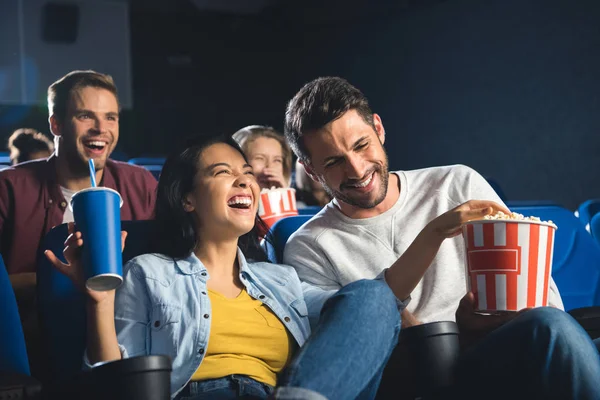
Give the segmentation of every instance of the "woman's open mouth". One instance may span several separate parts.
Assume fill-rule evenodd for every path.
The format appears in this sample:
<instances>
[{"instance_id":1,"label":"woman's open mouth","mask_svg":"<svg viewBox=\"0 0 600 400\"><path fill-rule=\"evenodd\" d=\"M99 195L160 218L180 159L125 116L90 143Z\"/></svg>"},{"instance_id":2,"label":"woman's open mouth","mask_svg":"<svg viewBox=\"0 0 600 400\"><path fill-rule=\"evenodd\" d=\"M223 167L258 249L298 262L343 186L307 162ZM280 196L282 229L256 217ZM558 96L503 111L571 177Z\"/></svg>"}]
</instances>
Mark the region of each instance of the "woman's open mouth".
<instances>
[{"instance_id":1,"label":"woman's open mouth","mask_svg":"<svg viewBox=\"0 0 600 400\"><path fill-rule=\"evenodd\" d=\"M238 195L231 198L227 201L227 205L231 208L242 210L249 210L252 206L253 200L252 202L252 197L248 196L244 196Z\"/></svg>"}]
</instances>

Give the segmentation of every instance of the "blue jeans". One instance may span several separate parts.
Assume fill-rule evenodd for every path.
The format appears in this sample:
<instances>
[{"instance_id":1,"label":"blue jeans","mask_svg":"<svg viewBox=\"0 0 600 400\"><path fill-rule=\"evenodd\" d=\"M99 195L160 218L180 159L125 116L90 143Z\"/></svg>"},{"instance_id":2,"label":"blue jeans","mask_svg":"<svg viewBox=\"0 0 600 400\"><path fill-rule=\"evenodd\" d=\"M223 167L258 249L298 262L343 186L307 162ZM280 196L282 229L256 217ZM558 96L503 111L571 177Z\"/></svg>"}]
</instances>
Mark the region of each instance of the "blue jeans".
<instances>
[{"instance_id":1,"label":"blue jeans","mask_svg":"<svg viewBox=\"0 0 600 400\"><path fill-rule=\"evenodd\" d=\"M188 383L187 387L175 398L178 400L232 400L240 398L255 399L266 399L273 391L272 387L242 375L231 375L222 378L193 382Z\"/></svg>"},{"instance_id":2,"label":"blue jeans","mask_svg":"<svg viewBox=\"0 0 600 400\"><path fill-rule=\"evenodd\" d=\"M287 367L280 378L274 395L275 399L318 400L374 399L386 363L397 343L400 329L400 319L395 296L384 281L362 280L346 285L326 302L322 311L318 325L302 348ZM242 397L257 399L266 399L270 394L270 387L244 376L234 375L223 378L198 382L191 382L176 399L206 399L227 400Z\"/></svg>"},{"instance_id":3,"label":"blue jeans","mask_svg":"<svg viewBox=\"0 0 600 400\"><path fill-rule=\"evenodd\" d=\"M347 285L327 301L321 313L319 322L309 339L286 369L275 392L275 399L328 399L332 400L367 399L375 398L385 365L397 343L400 329L400 317L395 297L390 288L381 280L360 280Z\"/></svg>"},{"instance_id":4,"label":"blue jeans","mask_svg":"<svg viewBox=\"0 0 600 400\"><path fill-rule=\"evenodd\" d=\"M463 354L457 367L455 393L449 398L506 399L513 398L534 399L600 399L600 359L596 345L584 330L569 314L553 308L546 307L529 310L490 334Z\"/></svg>"}]
</instances>

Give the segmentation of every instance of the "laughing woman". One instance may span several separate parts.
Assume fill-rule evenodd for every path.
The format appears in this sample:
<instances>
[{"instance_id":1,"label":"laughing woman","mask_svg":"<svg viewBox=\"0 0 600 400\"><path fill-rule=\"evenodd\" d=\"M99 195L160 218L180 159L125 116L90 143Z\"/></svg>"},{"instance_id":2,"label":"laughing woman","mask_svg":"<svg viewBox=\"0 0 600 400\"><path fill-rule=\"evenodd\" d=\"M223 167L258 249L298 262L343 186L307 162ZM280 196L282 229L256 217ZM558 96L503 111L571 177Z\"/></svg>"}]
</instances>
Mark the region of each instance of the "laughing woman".
<instances>
[{"instance_id":1,"label":"laughing woman","mask_svg":"<svg viewBox=\"0 0 600 400\"><path fill-rule=\"evenodd\" d=\"M327 292L300 282L293 267L268 263L259 246L256 231L259 187L252 170L239 147L230 137L196 139L168 158L161 173L156 203L157 253L141 255L124 266L124 283L118 291L100 292L86 290L88 319L87 362L91 364L140 355L165 354L172 358L171 396L180 399L232 399L242 396L305 399L370 399L374 397L386 362L397 341L400 325L398 298L406 298L414 286L410 276L392 292L383 279L357 281L336 292ZM77 248L84 244L78 231L67 240L65 254L69 264L63 264L51 253L46 254L55 266L83 288ZM419 262L407 257L404 271L412 270L418 281L428 265L429 249L418 252ZM426 229L426 235L439 235L439 229ZM443 221L445 214L433 222Z\"/></svg>"}]
</instances>

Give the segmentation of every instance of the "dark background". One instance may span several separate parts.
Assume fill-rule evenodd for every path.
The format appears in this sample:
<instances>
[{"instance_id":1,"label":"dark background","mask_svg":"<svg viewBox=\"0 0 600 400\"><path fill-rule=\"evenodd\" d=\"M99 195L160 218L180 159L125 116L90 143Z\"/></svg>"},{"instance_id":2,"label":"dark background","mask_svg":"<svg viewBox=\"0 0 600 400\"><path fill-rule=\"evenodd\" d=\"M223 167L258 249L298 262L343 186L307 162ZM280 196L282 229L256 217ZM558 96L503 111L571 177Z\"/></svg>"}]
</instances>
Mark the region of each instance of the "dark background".
<instances>
[{"instance_id":1,"label":"dark background","mask_svg":"<svg viewBox=\"0 0 600 400\"><path fill-rule=\"evenodd\" d=\"M130 5L131 48L134 108L122 111L120 149L130 156L165 154L181 136L234 131L248 124L269 124L281 130L286 103L305 82L322 75L342 75L367 95L374 111L381 115L387 134L386 145L392 169L410 169L461 162L498 181L510 200L553 200L573 209L588 198L600 197L600 0L552 0L340 1L274 1L257 14L201 11L188 1L132 1ZM3 143L15 127L30 126L47 132L47 109L25 106L0 106L0 139Z\"/></svg>"}]
</instances>

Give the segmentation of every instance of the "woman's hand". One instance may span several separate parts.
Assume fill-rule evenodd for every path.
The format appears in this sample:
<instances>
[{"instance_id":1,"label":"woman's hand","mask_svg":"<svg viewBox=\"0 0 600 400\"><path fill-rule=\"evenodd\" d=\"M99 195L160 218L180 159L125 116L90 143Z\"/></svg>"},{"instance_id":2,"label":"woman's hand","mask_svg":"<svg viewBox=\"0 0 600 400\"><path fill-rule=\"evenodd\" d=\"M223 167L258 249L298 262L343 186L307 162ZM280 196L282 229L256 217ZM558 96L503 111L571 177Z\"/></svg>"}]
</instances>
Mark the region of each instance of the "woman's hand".
<instances>
[{"instance_id":1,"label":"woman's hand","mask_svg":"<svg viewBox=\"0 0 600 400\"><path fill-rule=\"evenodd\" d=\"M510 211L504 206L492 201L482 200L472 200L466 202L443 214L436 218L428 224L430 228L438 238L443 239L450 238L459 235L464 224L470 221L481 219L487 215L493 214L500 211L510 215Z\"/></svg>"},{"instance_id":2,"label":"woman's hand","mask_svg":"<svg viewBox=\"0 0 600 400\"><path fill-rule=\"evenodd\" d=\"M264 168L261 172L258 180L262 188L270 189L271 187L282 188L288 187L288 183L283 174L283 171L278 168Z\"/></svg>"},{"instance_id":3,"label":"woman's hand","mask_svg":"<svg viewBox=\"0 0 600 400\"><path fill-rule=\"evenodd\" d=\"M44 253L53 266L60 272L65 275L81 290L94 302L99 304L109 299L114 299L115 290L107 291L95 291L86 288L83 267L81 260L81 248L83 245L83 241L81 232L75 230L75 223L68 223L68 231L69 235L65 243L65 248L63 251L67 263L63 263L51 250L46 250ZM127 232L121 231L122 248L124 248Z\"/></svg>"}]
</instances>

